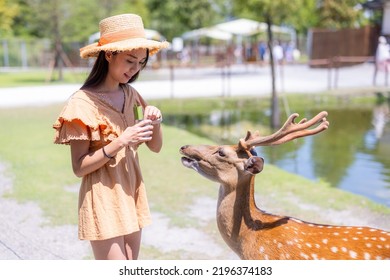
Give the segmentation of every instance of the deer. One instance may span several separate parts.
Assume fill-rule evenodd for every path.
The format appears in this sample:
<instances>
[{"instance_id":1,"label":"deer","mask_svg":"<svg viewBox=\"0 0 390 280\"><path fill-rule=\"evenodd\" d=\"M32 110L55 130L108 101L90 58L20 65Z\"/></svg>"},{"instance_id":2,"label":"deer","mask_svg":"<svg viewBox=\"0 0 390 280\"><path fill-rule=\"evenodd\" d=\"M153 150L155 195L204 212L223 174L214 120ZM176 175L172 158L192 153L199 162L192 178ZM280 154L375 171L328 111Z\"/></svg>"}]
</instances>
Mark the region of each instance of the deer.
<instances>
[{"instance_id":1,"label":"deer","mask_svg":"<svg viewBox=\"0 0 390 280\"><path fill-rule=\"evenodd\" d=\"M184 166L193 169L206 178L220 184L218 198L216 215L218 229L225 243L237 254L240 259L253 260L309 260L313 259L324 260L379 260L390 259L390 232L376 228L361 226L343 226L312 223L288 216L271 214L257 207L254 196L255 176L263 170L264 159L258 155L254 147L279 145L298 138L317 134L329 128L329 123L327 119L328 113L324 110L309 120L304 118L296 124L297 113L292 114L278 131L268 136L261 137L257 130L254 134L248 130L246 137L242 139L235 145L186 145L181 147L179 151L183 156L181 160Z\"/></svg>"}]
</instances>

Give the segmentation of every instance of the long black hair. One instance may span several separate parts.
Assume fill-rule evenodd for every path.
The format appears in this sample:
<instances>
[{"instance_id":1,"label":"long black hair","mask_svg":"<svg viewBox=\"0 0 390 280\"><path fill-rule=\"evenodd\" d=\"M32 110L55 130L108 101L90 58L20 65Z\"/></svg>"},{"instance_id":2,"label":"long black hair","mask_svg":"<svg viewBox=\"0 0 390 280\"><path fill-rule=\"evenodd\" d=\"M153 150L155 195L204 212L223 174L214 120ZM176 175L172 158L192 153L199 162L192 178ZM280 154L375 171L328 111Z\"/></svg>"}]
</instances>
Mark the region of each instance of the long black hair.
<instances>
[{"instance_id":1,"label":"long black hair","mask_svg":"<svg viewBox=\"0 0 390 280\"><path fill-rule=\"evenodd\" d=\"M90 73L81 88L93 87L97 87L102 81L104 81L108 73L108 62L105 57L105 51L100 51L100 52L94 64ZM146 67L149 57L149 49L146 49L146 58L145 60L142 64L141 68L138 72L133 75L127 83L131 83L137 80L140 72L142 70ZM118 52L114 52L111 54L116 55L117 53Z\"/></svg>"}]
</instances>

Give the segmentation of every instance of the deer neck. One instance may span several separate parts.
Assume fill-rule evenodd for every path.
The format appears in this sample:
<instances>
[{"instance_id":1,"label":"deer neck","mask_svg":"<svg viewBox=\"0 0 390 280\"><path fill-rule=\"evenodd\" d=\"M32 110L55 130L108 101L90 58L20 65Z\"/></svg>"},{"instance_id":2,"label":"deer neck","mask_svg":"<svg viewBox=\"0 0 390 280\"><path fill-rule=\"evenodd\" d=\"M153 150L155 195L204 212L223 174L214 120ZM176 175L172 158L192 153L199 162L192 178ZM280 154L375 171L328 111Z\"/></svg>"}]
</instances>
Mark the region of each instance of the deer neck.
<instances>
[{"instance_id":1,"label":"deer neck","mask_svg":"<svg viewBox=\"0 0 390 280\"><path fill-rule=\"evenodd\" d=\"M248 258L247 254L248 248L266 238L266 235L270 233L274 229L287 222L288 217L274 215L261 211L256 205L254 195L254 176L247 179L240 178L240 181L236 187L228 186L220 186L217 210L217 224L222 237L232 250L236 252L239 257L243 259Z\"/></svg>"},{"instance_id":2,"label":"deer neck","mask_svg":"<svg viewBox=\"0 0 390 280\"><path fill-rule=\"evenodd\" d=\"M233 250L237 252L241 238L244 233L253 232L253 229L257 229L261 224L261 211L256 207L254 196L254 176L251 176L244 180L240 179L237 186L220 186L217 210L217 223L221 234L225 241Z\"/></svg>"}]
</instances>

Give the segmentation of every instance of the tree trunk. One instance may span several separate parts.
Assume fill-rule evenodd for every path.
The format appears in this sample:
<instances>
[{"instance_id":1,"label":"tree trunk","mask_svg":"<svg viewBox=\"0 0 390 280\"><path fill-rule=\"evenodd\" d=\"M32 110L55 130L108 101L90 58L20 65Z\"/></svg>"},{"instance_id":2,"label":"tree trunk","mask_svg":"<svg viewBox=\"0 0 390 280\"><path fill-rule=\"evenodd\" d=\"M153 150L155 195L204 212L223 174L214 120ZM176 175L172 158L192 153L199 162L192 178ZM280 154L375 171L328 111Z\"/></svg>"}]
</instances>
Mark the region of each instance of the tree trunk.
<instances>
[{"instance_id":1,"label":"tree trunk","mask_svg":"<svg viewBox=\"0 0 390 280\"><path fill-rule=\"evenodd\" d=\"M63 81L63 64L62 55L61 55L63 51L62 48L62 44L60 39L59 38L56 40L55 55L56 67L58 70L58 79L59 81Z\"/></svg>"},{"instance_id":2,"label":"tree trunk","mask_svg":"<svg viewBox=\"0 0 390 280\"><path fill-rule=\"evenodd\" d=\"M280 125L280 118L279 107L278 96L276 88L275 79L275 63L273 53L273 34L271 29L272 23L271 17L268 15L266 18L267 25L268 45L270 63L271 71L272 87L271 108L271 119L270 124L272 129L278 128Z\"/></svg>"}]
</instances>

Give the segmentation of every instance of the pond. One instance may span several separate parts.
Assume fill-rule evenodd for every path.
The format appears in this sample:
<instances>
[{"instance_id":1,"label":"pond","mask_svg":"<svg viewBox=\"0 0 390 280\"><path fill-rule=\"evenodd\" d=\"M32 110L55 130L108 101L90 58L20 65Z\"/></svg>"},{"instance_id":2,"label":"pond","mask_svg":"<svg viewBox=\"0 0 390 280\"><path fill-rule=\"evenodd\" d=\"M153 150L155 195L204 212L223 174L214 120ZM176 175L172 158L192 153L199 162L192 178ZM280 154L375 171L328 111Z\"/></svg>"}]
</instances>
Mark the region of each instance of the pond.
<instances>
[{"instance_id":1,"label":"pond","mask_svg":"<svg viewBox=\"0 0 390 280\"><path fill-rule=\"evenodd\" d=\"M303 138L275 147L264 147L258 148L258 154L264 158L266 164L271 163L289 172L298 174L312 180L322 180L327 182L332 186L367 197L390 208L390 99L383 98L361 106L333 106L317 109L305 108L298 112L300 116L297 121L303 117L310 118L322 110L328 111L330 124L329 129L319 135ZM221 144L231 144L245 136L247 130L259 130L259 124L269 122L269 111L264 109L260 112L242 111L238 105L236 109L223 110L217 109L205 114L188 114L170 115L165 118L168 124L180 126L193 132L208 137ZM286 114L281 117L282 123L286 118Z\"/></svg>"}]
</instances>

